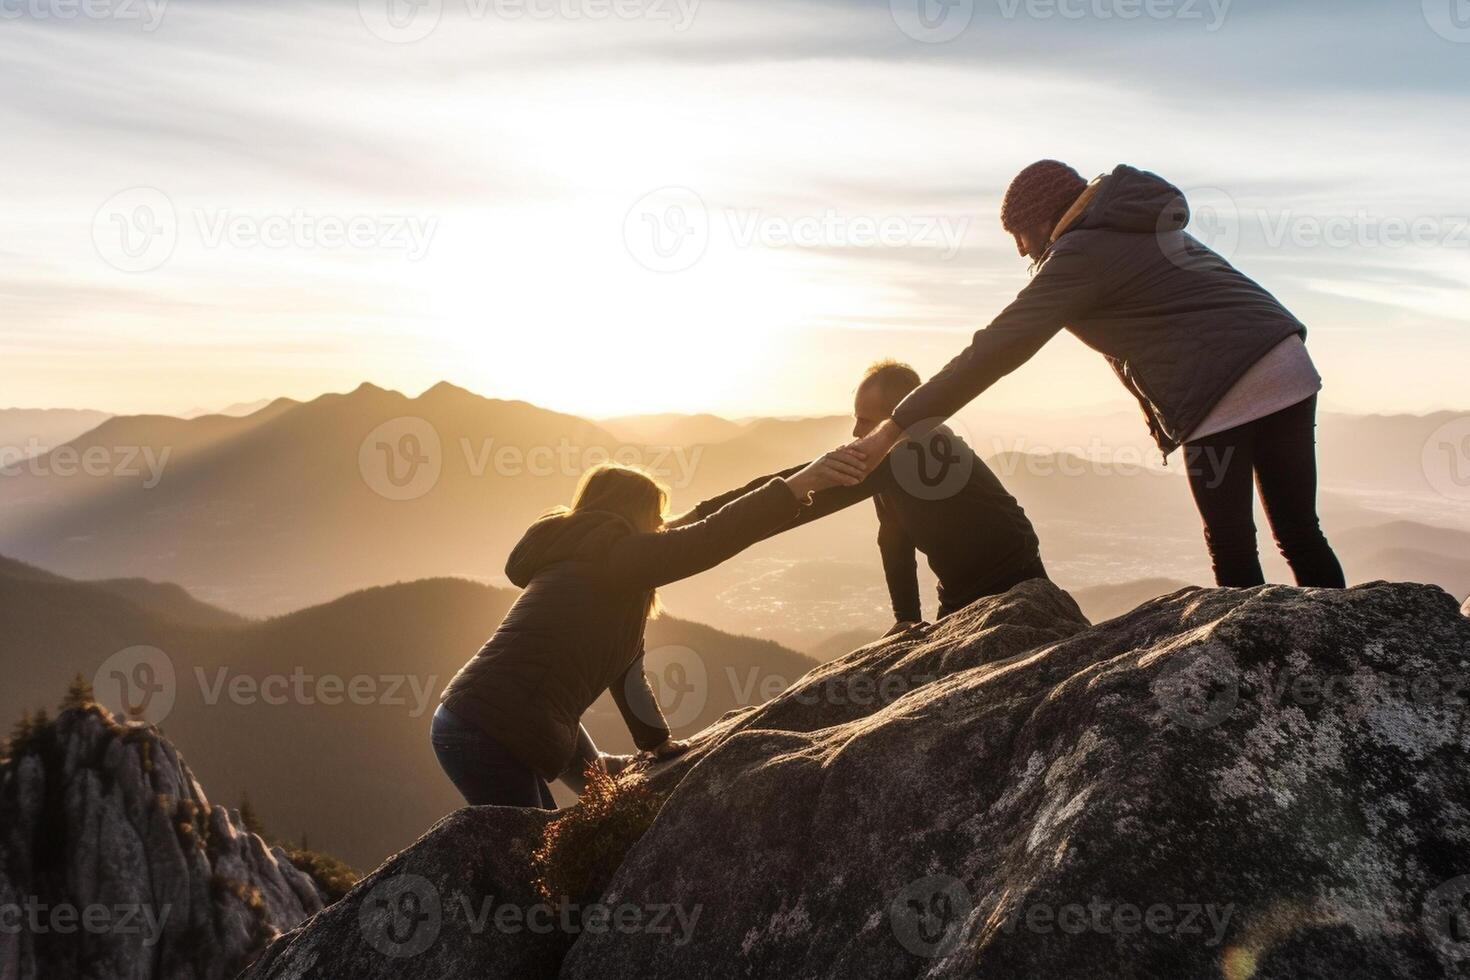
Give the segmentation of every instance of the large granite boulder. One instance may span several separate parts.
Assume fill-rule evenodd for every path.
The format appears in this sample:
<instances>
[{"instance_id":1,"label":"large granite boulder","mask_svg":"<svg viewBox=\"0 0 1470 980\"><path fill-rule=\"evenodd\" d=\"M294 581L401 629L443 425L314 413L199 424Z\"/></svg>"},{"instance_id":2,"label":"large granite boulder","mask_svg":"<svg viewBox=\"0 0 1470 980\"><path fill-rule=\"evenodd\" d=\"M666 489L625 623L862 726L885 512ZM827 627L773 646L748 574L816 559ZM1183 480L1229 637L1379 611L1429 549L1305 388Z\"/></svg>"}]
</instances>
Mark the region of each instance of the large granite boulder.
<instances>
[{"instance_id":1,"label":"large granite boulder","mask_svg":"<svg viewBox=\"0 0 1470 980\"><path fill-rule=\"evenodd\" d=\"M0 977L4 980L224 980L235 975L274 939L323 907L323 894L313 879L292 864L285 852L245 829L238 812L212 805L178 752L157 730L140 722L121 726L101 707L73 708L22 736L0 770Z\"/></svg>"},{"instance_id":2,"label":"large granite boulder","mask_svg":"<svg viewBox=\"0 0 1470 980\"><path fill-rule=\"evenodd\" d=\"M1470 965L1470 625L1450 596L1430 586L1375 584L1347 590L1183 590L1092 628L1067 595L1048 583L1033 582L969 608L938 626L871 645L816 669L768 704L725 716L683 758L632 774L670 795L655 823L629 853L600 900L600 930L574 918L541 934L442 925L423 949L381 951L380 928L402 937L423 903L379 899L406 875L420 877L440 899L464 890L526 911L531 840L546 816L493 808L459 813L260 963L251 978L583 978L862 977L1254 978L1258 980L1465 976Z\"/></svg>"}]
</instances>

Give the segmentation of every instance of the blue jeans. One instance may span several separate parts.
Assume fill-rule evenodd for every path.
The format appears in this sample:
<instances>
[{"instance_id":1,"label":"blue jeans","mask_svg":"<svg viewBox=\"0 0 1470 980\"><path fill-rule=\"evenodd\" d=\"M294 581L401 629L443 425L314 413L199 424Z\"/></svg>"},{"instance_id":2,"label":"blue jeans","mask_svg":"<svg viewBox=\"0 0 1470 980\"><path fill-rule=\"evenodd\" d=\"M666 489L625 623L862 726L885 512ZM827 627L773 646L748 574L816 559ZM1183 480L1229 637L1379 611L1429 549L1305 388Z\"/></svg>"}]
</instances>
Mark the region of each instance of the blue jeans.
<instances>
[{"instance_id":1,"label":"blue jeans","mask_svg":"<svg viewBox=\"0 0 1470 980\"><path fill-rule=\"evenodd\" d=\"M525 807L554 810L556 806L547 783L512 754L505 746L478 727L457 717L441 704L433 716L431 727L431 743L442 768L470 806L488 805Z\"/></svg>"}]
</instances>

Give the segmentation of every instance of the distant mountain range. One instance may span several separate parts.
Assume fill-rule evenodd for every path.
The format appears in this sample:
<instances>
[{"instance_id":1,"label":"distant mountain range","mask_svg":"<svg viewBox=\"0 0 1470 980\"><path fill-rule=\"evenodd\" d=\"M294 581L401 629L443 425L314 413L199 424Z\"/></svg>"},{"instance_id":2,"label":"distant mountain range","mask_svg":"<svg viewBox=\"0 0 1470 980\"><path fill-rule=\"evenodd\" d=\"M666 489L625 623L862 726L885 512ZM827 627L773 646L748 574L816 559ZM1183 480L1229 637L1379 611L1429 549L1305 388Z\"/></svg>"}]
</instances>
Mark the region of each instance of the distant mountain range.
<instances>
[{"instance_id":1,"label":"distant mountain range","mask_svg":"<svg viewBox=\"0 0 1470 980\"><path fill-rule=\"evenodd\" d=\"M182 603L178 587L67 580L12 561L0 560L0 669L8 681L0 690L0 717L9 722L28 710L51 704L78 670L90 678L122 652L145 646L151 685L165 687L174 703L160 727L188 751L193 767L217 801L235 805L247 794L267 825L284 839L309 836L313 844L359 867L371 867L463 802L441 772L427 742L429 717L444 685L498 625L516 593L457 579L433 579L369 589L274 619L244 622L192 600ZM816 661L770 642L735 636L669 616L652 622L648 634L648 666L665 709L678 734L698 731L732 708L765 700L813 667ZM609 697L601 699L584 721L606 751L633 751L631 740ZM99 699L107 688L105 675L98 684Z\"/></svg>"},{"instance_id":2,"label":"distant mountain range","mask_svg":"<svg viewBox=\"0 0 1470 980\"><path fill-rule=\"evenodd\" d=\"M552 504L567 501L583 468L609 455L653 468L674 488L674 510L845 442L852 423L844 417L731 421L713 416L653 415L592 421L439 384L415 398L369 385L303 402L280 398L241 418L217 413L187 420L161 416L110 417L65 446L0 477L0 551L70 577L145 578L179 583L210 604L249 615L273 615L373 585L449 574L502 585L504 557L528 523ZM989 417L972 408L958 423L1037 523L1048 568L1062 585L1077 592L1157 579L1208 585L1211 577L1199 523L1175 458L1163 471L1137 419L1121 412L1084 419ZM1455 544L1470 528L1463 502L1438 493L1427 479L1422 459L1429 436L1453 416L1347 416L1328 413L1320 425L1323 518L1355 582L1390 576L1435 582L1461 595L1470 589L1470 551ZM871 508L861 507L757 546L719 569L665 590L670 610L697 621L806 650L841 631L882 632L889 623ZM1261 519L1263 551L1273 580L1290 581ZM925 575L926 606L933 615L932 581Z\"/></svg>"},{"instance_id":3,"label":"distant mountain range","mask_svg":"<svg viewBox=\"0 0 1470 980\"><path fill-rule=\"evenodd\" d=\"M0 465L8 465L18 460L43 454L56 446L64 444L94 428L110 417L108 413L93 410L0 408Z\"/></svg>"}]
</instances>

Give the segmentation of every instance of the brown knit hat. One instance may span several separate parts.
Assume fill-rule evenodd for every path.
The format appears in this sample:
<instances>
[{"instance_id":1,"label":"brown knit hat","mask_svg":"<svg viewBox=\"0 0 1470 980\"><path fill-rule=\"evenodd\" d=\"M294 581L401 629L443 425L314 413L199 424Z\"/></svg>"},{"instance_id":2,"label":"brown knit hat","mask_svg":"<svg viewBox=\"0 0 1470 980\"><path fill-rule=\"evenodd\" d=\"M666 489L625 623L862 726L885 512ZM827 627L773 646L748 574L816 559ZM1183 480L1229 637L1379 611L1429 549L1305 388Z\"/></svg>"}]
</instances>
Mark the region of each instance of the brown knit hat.
<instances>
[{"instance_id":1,"label":"brown knit hat","mask_svg":"<svg viewBox=\"0 0 1470 980\"><path fill-rule=\"evenodd\" d=\"M1042 160L1027 167L1016 176L1008 188L1001 208L1001 221L1004 228L1013 234L1045 222L1055 223L1086 188L1088 184L1074 168L1055 160Z\"/></svg>"}]
</instances>

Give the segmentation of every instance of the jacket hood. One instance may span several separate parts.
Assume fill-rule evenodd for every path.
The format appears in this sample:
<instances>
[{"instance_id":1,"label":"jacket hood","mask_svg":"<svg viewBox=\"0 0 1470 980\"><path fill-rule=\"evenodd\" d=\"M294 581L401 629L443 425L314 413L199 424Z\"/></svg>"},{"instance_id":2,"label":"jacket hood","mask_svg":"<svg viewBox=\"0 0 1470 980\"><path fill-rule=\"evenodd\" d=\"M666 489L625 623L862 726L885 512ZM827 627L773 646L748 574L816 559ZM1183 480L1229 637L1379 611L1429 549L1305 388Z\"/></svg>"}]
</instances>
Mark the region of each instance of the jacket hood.
<instances>
[{"instance_id":1,"label":"jacket hood","mask_svg":"<svg viewBox=\"0 0 1470 980\"><path fill-rule=\"evenodd\" d=\"M1182 192L1175 186L1155 174L1126 165L1120 165L1104 180L1089 207L1073 226L1074 230L1089 229L1158 234L1183 230L1190 220L1188 205Z\"/></svg>"},{"instance_id":2,"label":"jacket hood","mask_svg":"<svg viewBox=\"0 0 1470 980\"><path fill-rule=\"evenodd\" d=\"M511 553L506 566L507 577L519 588L525 588L536 574L548 566L564 561L595 559L606 553L614 542L634 531L631 524L621 516L605 511L560 512L538 519L526 532Z\"/></svg>"}]
</instances>

